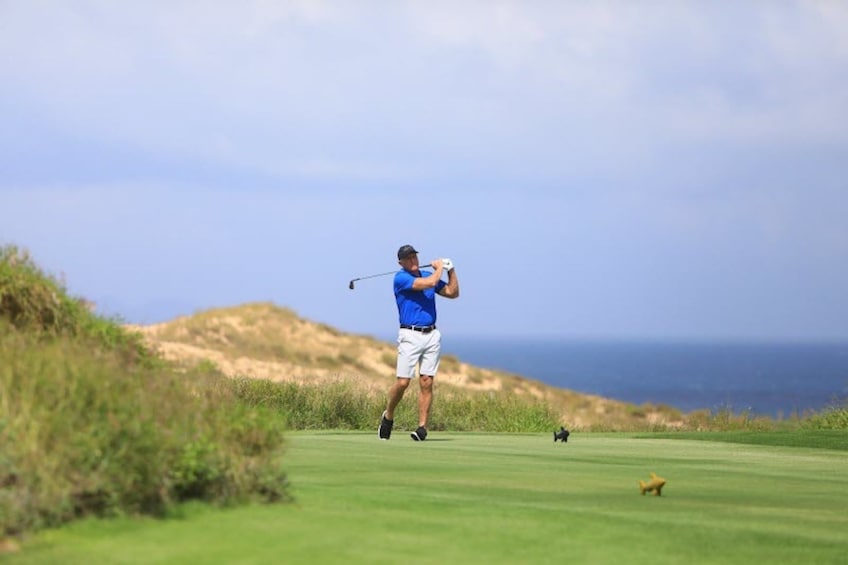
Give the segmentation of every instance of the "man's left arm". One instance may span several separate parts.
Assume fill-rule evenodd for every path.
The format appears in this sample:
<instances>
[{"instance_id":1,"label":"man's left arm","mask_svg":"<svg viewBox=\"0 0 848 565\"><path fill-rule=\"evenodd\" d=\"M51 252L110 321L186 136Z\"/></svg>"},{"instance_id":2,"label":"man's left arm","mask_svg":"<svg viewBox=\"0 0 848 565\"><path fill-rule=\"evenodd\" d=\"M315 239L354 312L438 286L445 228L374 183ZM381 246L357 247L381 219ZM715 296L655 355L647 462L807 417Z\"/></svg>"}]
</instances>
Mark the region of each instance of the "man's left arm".
<instances>
[{"instance_id":1,"label":"man's left arm","mask_svg":"<svg viewBox=\"0 0 848 565\"><path fill-rule=\"evenodd\" d=\"M438 291L438 294L446 298L454 299L459 296L459 287L458 278L455 271L455 268L451 268L448 272L448 282L443 288Z\"/></svg>"}]
</instances>

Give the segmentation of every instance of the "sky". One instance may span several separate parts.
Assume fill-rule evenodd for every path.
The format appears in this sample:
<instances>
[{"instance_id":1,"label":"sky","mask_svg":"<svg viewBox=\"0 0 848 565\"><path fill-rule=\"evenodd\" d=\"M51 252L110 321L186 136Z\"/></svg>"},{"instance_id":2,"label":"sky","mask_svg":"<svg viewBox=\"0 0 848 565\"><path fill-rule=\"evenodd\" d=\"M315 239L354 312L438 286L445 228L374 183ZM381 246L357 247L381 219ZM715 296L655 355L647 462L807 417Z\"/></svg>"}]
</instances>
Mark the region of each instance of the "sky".
<instances>
[{"instance_id":1,"label":"sky","mask_svg":"<svg viewBox=\"0 0 848 565\"><path fill-rule=\"evenodd\" d=\"M350 291L349 279L395 270L397 247L410 242L424 261L447 256L455 263L462 296L438 302L439 324L445 335L583 339L762 340L846 340L848 330L848 2L833 1L455 1L279 0L114 2L110 0L0 0L0 244L25 247L44 270L62 279L70 293L95 302L100 313L134 323L150 324L213 308L267 300L343 331L392 338L398 321L390 276L362 280Z\"/></svg>"}]
</instances>

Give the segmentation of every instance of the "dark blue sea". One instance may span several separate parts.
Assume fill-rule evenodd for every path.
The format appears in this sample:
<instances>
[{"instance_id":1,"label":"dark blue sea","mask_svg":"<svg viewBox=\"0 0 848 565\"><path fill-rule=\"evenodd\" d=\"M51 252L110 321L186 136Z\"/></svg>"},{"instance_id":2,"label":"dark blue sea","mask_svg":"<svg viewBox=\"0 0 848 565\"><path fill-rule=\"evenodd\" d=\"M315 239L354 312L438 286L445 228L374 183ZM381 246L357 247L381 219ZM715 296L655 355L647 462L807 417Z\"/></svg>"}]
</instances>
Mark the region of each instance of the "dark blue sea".
<instances>
[{"instance_id":1,"label":"dark blue sea","mask_svg":"<svg viewBox=\"0 0 848 565\"><path fill-rule=\"evenodd\" d=\"M639 404L648 403L668 405L687 412L699 409L726 410L782 418L844 404L848 398L848 343L719 343L597 342L558 340L453 337L445 335L442 342L444 354L451 354L472 365L502 370L558 387Z\"/></svg>"}]
</instances>

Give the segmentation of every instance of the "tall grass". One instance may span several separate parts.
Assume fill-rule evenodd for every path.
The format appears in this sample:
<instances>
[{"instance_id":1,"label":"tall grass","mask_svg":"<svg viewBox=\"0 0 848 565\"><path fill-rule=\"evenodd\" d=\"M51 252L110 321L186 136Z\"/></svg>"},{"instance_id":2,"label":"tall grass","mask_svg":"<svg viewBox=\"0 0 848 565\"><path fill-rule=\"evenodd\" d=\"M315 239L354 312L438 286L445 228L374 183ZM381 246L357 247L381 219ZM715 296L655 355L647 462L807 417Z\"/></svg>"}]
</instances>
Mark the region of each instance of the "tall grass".
<instances>
[{"instance_id":1,"label":"tall grass","mask_svg":"<svg viewBox=\"0 0 848 565\"><path fill-rule=\"evenodd\" d=\"M323 429L364 430L375 429L386 402L386 391L357 386L349 381L307 384L281 383L239 377L233 381L235 395L250 406L260 406L274 409L284 418L289 428L298 430ZM556 429L558 418L549 405L537 400L504 393L470 393L446 387L443 393L437 385L429 425L430 430L516 432L552 431ZM413 383L396 411L395 424L397 429L415 429L418 424L418 393Z\"/></svg>"},{"instance_id":2,"label":"tall grass","mask_svg":"<svg viewBox=\"0 0 848 565\"><path fill-rule=\"evenodd\" d=\"M70 296L61 281L40 269L26 250L22 250L15 246L0 246L0 318L4 319L15 329L44 337L59 336L74 337L88 342L90 346L119 352L127 362L153 363L155 358L143 345L139 335L124 330L116 320L94 315L91 310L93 305L83 299Z\"/></svg>"},{"instance_id":3,"label":"tall grass","mask_svg":"<svg viewBox=\"0 0 848 565\"><path fill-rule=\"evenodd\" d=\"M818 413L813 414L801 422L801 426L805 429L824 430L848 430L848 403L841 405L834 405Z\"/></svg>"},{"instance_id":4,"label":"tall grass","mask_svg":"<svg viewBox=\"0 0 848 565\"><path fill-rule=\"evenodd\" d=\"M432 428L438 430L518 432L551 432L558 428L559 416L549 404L531 397L526 397L506 392L482 392L471 394L459 390L442 395L437 401Z\"/></svg>"},{"instance_id":5,"label":"tall grass","mask_svg":"<svg viewBox=\"0 0 848 565\"><path fill-rule=\"evenodd\" d=\"M129 367L115 356L89 349L86 345L68 341L45 341L7 330L0 332L0 484L0 531L10 533L56 524L84 514L163 513L175 502L195 498L226 504L254 498L273 500L285 496L285 476L280 455L283 445L282 422L269 410L236 402L229 384L220 377L206 374L183 375L139 366Z\"/></svg>"},{"instance_id":6,"label":"tall grass","mask_svg":"<svg viewBox=\"0 0 848 565\"><path fill-rule=\"evenodd\" d=\"M365 389L344 381L316 384L278 383L265 380L243 377L230 380L234 396L246 405L252 407L260 407L271 410L279 415L289 429L305 430L312 429L336 429L355 430L376 428L376 421L383 408L384 400L379 400L377 396Z\"/></svg>"},{"instance_id":7,"label":"tall grass","mask_svg":"<svg viewBox=\"0 0 848 565\"><path fill-rule=\"evenodd\" d=\"M212 372L200 370L180 375L143 346L140 337L121 328L115 321L94 315L83 301L69 296L60 282L40 270L26 253L12 247L0 247L0 536L60 523L85 514L165 513L174 503L193 498L226 504L249 499L276 500L286 497L286 478L282 469L283 421L272 410L239 402L229 381Z\"/></svg>"}]
</instances>

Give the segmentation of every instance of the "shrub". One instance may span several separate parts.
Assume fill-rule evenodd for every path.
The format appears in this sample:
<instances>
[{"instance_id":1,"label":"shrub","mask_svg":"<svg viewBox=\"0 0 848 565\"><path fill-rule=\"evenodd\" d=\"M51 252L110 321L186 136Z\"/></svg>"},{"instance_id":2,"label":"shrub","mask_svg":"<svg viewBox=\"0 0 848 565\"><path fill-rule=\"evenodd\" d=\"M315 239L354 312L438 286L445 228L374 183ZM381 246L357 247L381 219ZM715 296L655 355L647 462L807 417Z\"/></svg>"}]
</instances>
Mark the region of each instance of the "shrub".
<instances>
[{"instance_id":1,"label":"shrub","mask_svg":"<svg viewBox=\"0 0 848 565\"><path fill-rule=\"evenodd\" d=\"M848 404L841 406L834 406L826 409L819 413L814 414L802 422L802 427L807 429L824 430L848 430Z\"/></svg>"},{"instance_id":2,"label":"shrub","mask_svg":"<svg viewBox=\"0 0 848 565\"><path fill-rule=\"evenodd\" d=\"M236 401L228 382L217 375L191 373L186 375L138 366L128 368L121 359L72 341L36 339L7 329L0 334L0 423L0 533L11 533L59 523L85 514L163 513L173 504L193 497L225 505L250 499L279 500L285 496L286 479L281 467L283 421L264 407L249 408Z\"/></svg>"},{"instance_id":3,"label":"shrub","mask_svg":"<svg viewBox=\"0 0 848 565\"><path fill-rule=\"evenodd\" d=\"M116 321L98 316L91 311L89 303L82 299L69 296L61 282L41 270L34 262L28 252L13 246L1 246L0 251L0 319L5 319L17 330L47 337L71 336L88 341L91 346L120 352L128 362L155 363L155 357L143 346L141 336L126 330Z\"/></svg>"},{"instance_id":4,"label":"shrub","mask_svg":"<svg viewBox=\"0 0 848 565\"><path fill-rule=\"evenodd\" d=\"M286 496L286 478L282 470L283 422L272 410L239 402L230 383L210 364L180 374L142 346L141 336L124 330L116 321L96 316L83 300L70 298L59 281L41 272L26 253L12 246L0 248L0 536L57 524L86 514L165 513L173 504L193 497L225 505L249 499L278 500Z\"/></svg>"}]
</instances>

